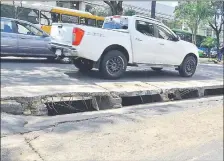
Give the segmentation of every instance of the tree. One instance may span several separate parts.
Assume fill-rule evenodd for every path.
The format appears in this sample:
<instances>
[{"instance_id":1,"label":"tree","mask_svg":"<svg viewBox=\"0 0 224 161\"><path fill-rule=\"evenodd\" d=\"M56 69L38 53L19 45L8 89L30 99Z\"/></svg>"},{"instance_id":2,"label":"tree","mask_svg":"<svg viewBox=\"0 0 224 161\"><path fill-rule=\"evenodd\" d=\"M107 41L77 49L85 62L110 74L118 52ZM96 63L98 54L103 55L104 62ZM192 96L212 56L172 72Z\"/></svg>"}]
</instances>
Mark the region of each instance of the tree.
<instances>
[{"instance_id":1,"label":"tree","mask_svg":"<svg viewBox=\"0 0 224 161\"><path fill-rule=\"evenodd\" d=\"M92 12L90 11L94 8L90 5L88 3L85 7L85 11L88 12Z\"/></svg>"},{"instance_id":2,"label":"tree","mask_svg":"<svg viewBox=\"0 0 224 161\"><path fill-rule=\"evenodd\" d=\"M109 4L109 6L111 10L112 15L122 15L123 13L123 9L122 5L123 1L104 1L108 6Z\"/></svg>"},{"instance_id":3,"label":"tree","mask_svg":"<svg viewBox=\"0 0 224 161\"><path fill-rule=\"evenodd\" d=\"M219 50L220 40L220 36L222 29L222 28L224 24L224 2L218 1L211 1L211 14L209 19L208 20L209 25L215 32L217 41L216 42L217 50Z\"/></svg>"},{"instance_id":4,"label":"tree","mask_svg":"<svg viewBox=\"0 0 224 161\"><path fill-rule=\"evenodd\" d=\"M151 4L151 18L155 18L154 19L156 18L155 12L156 14L156 1L152 1Z\"/></svg>"},{"instance_id":5,"label":"tree","mask_svg":"<svg viewBox=\"0 0 224 161\"><path fill-rule=\"evenodd\" d=\"M136 14L136 11L134 9L130 8L128 8L128 9L124 11L124 15L127 16L131 16Z\"/></svg>"},{"instance_id":6,"label":"tree","mask_svg":"<svg viewBox=\"0 0 224 161\"><path fill-rule=\"evenodd\" d=\"M206 20L209 16L211 14L210 11L210 6L208 1L200 0L196 0L192 1L187 1L179 5L175 8L175 14L176 18L183 20L187 25L190 29L192 33L192 41L195 45L196 43L196 36L198 31L198 27L202 21Z\"/></svg>"},{"instance_id":7,"label":"tree","mask_svg":"<svg viewBox=\"0 0 224 161\"><path fill-rule=\"evenodd\" d=\"M88 12L92 13L91 14L99 16L106 17L110 15L108 8L103 7L99 6L96 6L86 5L85 11Z\"/></svg>"}]
</instances>

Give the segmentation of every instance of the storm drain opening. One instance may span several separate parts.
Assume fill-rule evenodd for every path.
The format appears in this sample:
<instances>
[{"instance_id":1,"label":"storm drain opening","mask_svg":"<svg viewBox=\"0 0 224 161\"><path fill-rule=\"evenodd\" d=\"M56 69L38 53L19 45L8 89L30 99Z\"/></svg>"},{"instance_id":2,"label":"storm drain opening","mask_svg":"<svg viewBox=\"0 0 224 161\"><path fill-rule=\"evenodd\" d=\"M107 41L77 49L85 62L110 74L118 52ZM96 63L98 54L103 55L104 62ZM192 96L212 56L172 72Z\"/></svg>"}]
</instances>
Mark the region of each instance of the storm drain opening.
<instances>
[{"instance_id":1,"label":"storm drain opening","mask_svg":"<svg viewBox=\"0 0 224 161\"><path fill-rule=\"evenodd\" d=\"M205 89L204 92L204 96L210 96L219 95L223 95L224 93L224 88L215 88L213 89Z\"/></svg>"},{"instance_id":2,"label":"storm drain opening","mask_svg":"<svg viewBox=\"0 0 224 161\"><path fill-rule=\"evenodd\" d=\"M158 94L154 94L156 95L143 95L139 96L121 97L122 99L122 106L129 106L143 104L151 103L156 102L161 102L162 100L161 96Z\"/></svg>"},{"instance_id":3,"label":"storm drain opening","mask_svg":"<svg viewBox=\"0 0 224 161\"><path fill-rule=\"evenodd\" d=\"M46 105L48 112L48 116L52 116L59 115L75 113L91 111L97 111L93 108L92 99L88 99L86 100L81 100L69 101L65 101L49 102L44 104Z\"/></svg>"},{"instance_id":4,"label":"storm drain opening","mask_svg":"<svg viewBox=\"0 0 224 161\"><path fill-rule=\"evenodd\" d=\"M179 100L185 99L198 98L199 96L198 90L196 89L178 89L169 93L168 94L168 98L170 101Z\"/></svg>"},{"instance_id":5,"label":"storm drain opening","mask_svg":"<svg viewBox=\"0 0 224 161\"><path fill-rule=\"evenodd\" d=\"M199 96L198 90L196 89L182 89L177 91L179 92L181 98L184 99L198 98Z\"/></svg>"}]
</instances>

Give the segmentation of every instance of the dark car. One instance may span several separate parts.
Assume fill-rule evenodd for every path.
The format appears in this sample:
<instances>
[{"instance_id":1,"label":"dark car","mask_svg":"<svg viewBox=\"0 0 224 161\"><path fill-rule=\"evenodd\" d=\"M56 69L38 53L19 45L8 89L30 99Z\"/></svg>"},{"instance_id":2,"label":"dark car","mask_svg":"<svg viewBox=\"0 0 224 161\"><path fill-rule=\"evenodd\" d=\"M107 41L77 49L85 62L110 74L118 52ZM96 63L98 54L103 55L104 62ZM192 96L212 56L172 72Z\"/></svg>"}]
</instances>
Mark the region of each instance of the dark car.
<instances>
[{"instance_id":1,"label":"dark car","mask_svg":"<svg viewBox=\"0 0 224 161\"><path fill-rule=\"evenodd\" d=\"M14 19L1 17L1 57L6 56L30 57L45 57L52 60L56 58L54 51L52 51L49 45L51 39L50 35L49 35L35 25L25 21Z\"/></svg>"}]
</instances>

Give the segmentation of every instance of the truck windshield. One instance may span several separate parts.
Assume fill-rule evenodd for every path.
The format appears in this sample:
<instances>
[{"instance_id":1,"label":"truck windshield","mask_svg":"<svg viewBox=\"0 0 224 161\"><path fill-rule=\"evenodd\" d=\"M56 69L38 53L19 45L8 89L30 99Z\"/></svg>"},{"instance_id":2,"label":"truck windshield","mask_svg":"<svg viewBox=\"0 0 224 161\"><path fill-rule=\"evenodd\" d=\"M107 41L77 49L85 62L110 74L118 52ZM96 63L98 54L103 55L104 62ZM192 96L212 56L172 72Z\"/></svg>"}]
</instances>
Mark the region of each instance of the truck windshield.
<instances>
[{"instance_id":1,"label":"truck windshield","mask_svg":"<svg viewBox=\"0 0 224 161\"><path fill-rule=\"evenodd\" d=\"M110 17L108 18L106 18L102 28L107 29L128 29L128 19L123 17L116 18Z\"/></svg>"}]
</instances>

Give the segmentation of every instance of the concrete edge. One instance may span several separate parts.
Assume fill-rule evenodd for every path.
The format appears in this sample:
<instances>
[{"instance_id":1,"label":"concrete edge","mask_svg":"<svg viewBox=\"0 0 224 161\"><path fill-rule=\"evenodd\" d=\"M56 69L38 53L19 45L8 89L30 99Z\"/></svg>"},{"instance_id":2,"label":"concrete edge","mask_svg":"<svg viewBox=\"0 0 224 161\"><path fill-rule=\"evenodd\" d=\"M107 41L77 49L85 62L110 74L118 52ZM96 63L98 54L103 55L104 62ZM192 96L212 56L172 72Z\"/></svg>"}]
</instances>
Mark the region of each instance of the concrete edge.
<instances>
[{"instance_id":1,"label":"concrete edge","mask_svg":"<svg viewBox=\"0 0 224 161\"><path fill-rule=\"evenodd\" d=\"M188 105L187 104L195 103L195 99L190 99L192 100L183 100L172 102L165 102L155 103L144 105L129 106L129 107L117 109L113 109L98 111L80 113L76 113L63 115L51 116L52 117L44 116L29 116L13 115L5 113L2 113L2 118L4 120L8 120L8 116L10 118L14 117L14 120L18 120L23 123L22 128L17 127L11 132L5 131L7 132L2 132L2 137L16 134L21 133L27 133L29 132L42 130L48 128L53 127L60 124L71 122L75 122L88 120L100 118L104 117L108 117L127 114L135 113L138 110L145 110L150 109L155 110L155 114L156 114L156 110L159 106L176 104L175 105L186 103L184 104ZM223 96L216 96L212 97L206 98L201 98L197 99L199 103L208 101L210 102L212 101L223 100ZM191 106L190 108L197 108L192 106ZM176 106L171 107L176 109Z\"/></svg>"},{"instance_id":2,"label":"concrete edge","mask_svg":"<svg viewBox=\"0 0 224 161\"><path fill-rule=\"evenodd\" d=\"M187 83L179 84L179 86L168 86L160 87L155 84L151 83L144 83L144 85L150 85L156 87L147 89L147 86L138 90L129 91L125 91L125 87L123 90L119 91L106 89L104 86L98 86L105 89L101 92L93 92L91 93L87 91L85 92L75 92L67 93L69 92L62 93L58 93L50 95L39 96L29 97L11 97L1 98L1 111L4 112L13 114L36 115L36 116L47 115L48 113L45 103L51 102L56 102L52 98L57 96L58 99L68 97L73 97L77 99L82 100L91 99L93 107L98 111L101 110L119 108L123 107L122 102L123 97L127 97L140 96L140 97L145 96L157 95L161 97L161 100L158 102L164 102L176 100L186 99L184 95L191 93L189 92L194 92L195 96L189 98L199 98L208 95L206 92L207 90L216 89L222 89L222 96L223 94L223 84L220 80L212 83L204 82L203 80L202 85L200 83L190 87Z\"/></svg>"}]
</instances>

